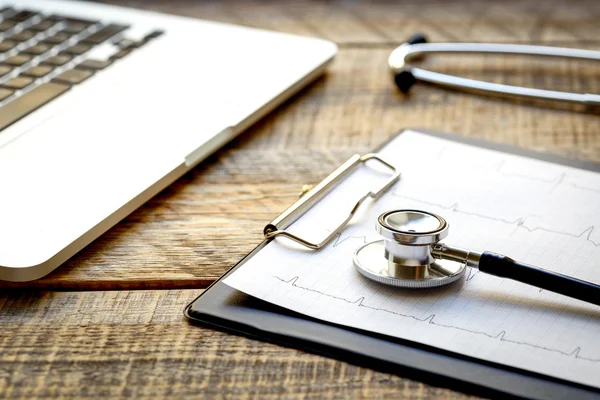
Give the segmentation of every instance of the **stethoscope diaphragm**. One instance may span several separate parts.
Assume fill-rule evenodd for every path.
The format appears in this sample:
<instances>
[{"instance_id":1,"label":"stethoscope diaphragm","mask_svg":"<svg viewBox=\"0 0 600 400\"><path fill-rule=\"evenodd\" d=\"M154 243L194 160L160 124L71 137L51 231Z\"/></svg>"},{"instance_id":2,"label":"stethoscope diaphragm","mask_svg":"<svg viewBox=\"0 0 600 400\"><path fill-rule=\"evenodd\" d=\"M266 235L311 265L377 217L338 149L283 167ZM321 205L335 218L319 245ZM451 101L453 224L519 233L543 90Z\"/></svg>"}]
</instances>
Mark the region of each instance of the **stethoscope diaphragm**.
<instances>
[{"instance_id":1,"label":"stethoscope diaphragm","mask_svg":"<svg viewBox=\"0 0 600 400\"><path fill-rule=\"evenodd\" d=\"M424 211L414 210L396 210L381 214L377 221L376 230L385 239L365 244L355 251L353 259L354 266L364 276L375 281L392 286L407 288L424 288L440 286L451 283L461 278L466 270L466 263L452 260L438 260L433 257L432 247L447 236L449 225L442 217Z\"/></svg>"},{"instance_id":2,"label":"stethoscope diaphragm","mask_svg":"<svg viewBox=\"0 0 600 400\"><path fill-rule=\"evenodd\" d=\"M594 304L600 305L600 286L596 284L518 262L510 258L499 254L488 252L479 253L447 245L439 242L448 235L449 225L445 219L432 213L416 210L393 210L381 214L377 221L376 230L384 239L362 245L354 252L353 263L358 272L371 280L388 285L412 289L427 288L445 285L459 280L465 273L467 267L475 268L482 272L497 276L514 280Z\"/></svg>"}]
</instances>

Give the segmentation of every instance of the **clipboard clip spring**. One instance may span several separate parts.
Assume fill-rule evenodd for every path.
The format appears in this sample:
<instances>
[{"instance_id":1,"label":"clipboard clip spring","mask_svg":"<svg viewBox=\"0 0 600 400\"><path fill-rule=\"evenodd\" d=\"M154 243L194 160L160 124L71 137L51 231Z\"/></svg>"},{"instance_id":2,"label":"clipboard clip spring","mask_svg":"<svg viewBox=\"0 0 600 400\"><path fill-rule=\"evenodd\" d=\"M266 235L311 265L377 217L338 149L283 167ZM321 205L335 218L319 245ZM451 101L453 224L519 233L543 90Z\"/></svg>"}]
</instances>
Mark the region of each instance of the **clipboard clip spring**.
<instances>
[{"instance_id":1,"label":"clipboard clip spring","mask_svg":"<svg viewBox=\"0 0 600 400\"><path fill-rule=\"evenodd\" d=\"M323 181L313 188L307 191L303 190L303 194L299 200L264 228L264 235L265 239L271 239L280 236L291 240L313 250L319 250L328 243L345 228L362 204L368 197L376 200L392 186L399 178L401 174L395 167L374 153L370 153L362 156L355 154L328 176ZM370 159L376 161L383 165L392 171L391 177L387 180L383 186L376 191L370 191L360 198L351 209L347 218L343 221L326 237L320 243L314 243L293 234L285 230L289 226L309 210L342 181L355 169L360 165L367 163Z\"/></svg>"}]
</instances>

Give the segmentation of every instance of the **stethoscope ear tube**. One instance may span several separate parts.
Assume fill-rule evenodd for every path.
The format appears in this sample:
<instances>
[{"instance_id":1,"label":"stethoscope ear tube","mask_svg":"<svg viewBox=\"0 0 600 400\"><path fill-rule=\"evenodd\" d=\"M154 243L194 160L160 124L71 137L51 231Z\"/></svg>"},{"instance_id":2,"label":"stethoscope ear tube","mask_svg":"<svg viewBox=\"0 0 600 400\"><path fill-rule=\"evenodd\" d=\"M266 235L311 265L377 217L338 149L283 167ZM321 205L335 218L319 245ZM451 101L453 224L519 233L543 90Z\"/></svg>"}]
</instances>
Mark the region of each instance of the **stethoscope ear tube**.
<instances>
[{"instance_id":1,"label":"stethoscope ear tube","mask_svg":"<svg viewBox=\"0 0 600 400\"><path fill-rule=\"evenodd\" d=\"M557 293L597 305L600 305L600 286L589 282L577 279L518 262L506 256L490 252L485 252L481 254L478 267L480 271L500 277L511 279Z\"/></svg>"},{"instance_id":2,"label":"stethoscope ear tube","mask_svg":"<svg viewBox=\"0 0 600 400\"><path fill-rule=\"evenodd\" d=\"M592 283L518 262L506 256L486 251L482 253L448 245L441 242L449 233L449 223L442 217L427 211L411 209L400 209L383 212L377 220L376 229L383 239L365 244L356 250L353 259L356 269L365 277L388 285L414 289L440 286L454 282L464 275L465 268L470 267L491 275L510 279L600 306L600 286Z\"/></svg>"},{"instance_id":3,"label":"stethoscope ear tube","mask_svg":"<svg viewBox=\"0 0 600 400\"><path fill-rule=\"evenodd\" d=\"M389 66L394 76L394 81L401 92L407 93L418 80L458 90L481 93L510 98L521 98L568 102L582 104L588 106L600 106L600 95L596 94L577 93L565 92L507 85L464 78L432 71L412 66L410 61L428 54L504 54L549 57L566 58L582 60L600 61L600 51L533 45L485 43L429 43L424 35L416 33L410 40L393 50L388 59Z\"/></svg>"},{"instance_id":4,"label":"stethoscope ear tube","mask_svg":"<svg viewBox=\"0 0 600 400\"><path fill-rule=\"evenodd\" d=\"M403 93L408 93L410 89L417 81L417 80L410 70L402 69L394 72L394 80L399 90ZM428 42L426 36L420 33L416 33L410 37L406 44L410 45L426 43Z\"/></svg>"}]
</instances>

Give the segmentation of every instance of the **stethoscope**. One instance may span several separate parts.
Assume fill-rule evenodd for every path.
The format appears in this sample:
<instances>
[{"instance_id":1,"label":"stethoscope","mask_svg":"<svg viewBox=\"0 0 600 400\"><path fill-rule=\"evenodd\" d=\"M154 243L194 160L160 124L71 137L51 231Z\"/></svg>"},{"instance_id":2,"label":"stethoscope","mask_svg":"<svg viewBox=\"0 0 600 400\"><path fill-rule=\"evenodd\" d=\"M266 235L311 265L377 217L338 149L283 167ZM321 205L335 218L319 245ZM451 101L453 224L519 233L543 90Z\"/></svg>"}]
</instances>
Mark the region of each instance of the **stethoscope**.
<instances>
[{"instance_id":1,"label":"stethoscope","mask_svg":"<svg viewBox=\"0 0 600 400\"><path fill-rule=\"evenodd\" d=\"M492 275L511 279L594 304L600 305L600 286L595 284L515 261L508 257L490 252L479 253L450 246L439 242L448 236L449 225L443 217L425 211L401 209L382 213L377 219L376 230L384 239L362 245L354 252L353 263L358 272L368 279L384 284L409 289L429 288L450 284L463 277L468 266ZM285 238L312 250L319 250L338 237L367 199L376 201L399 180L401 174L394 165L375 154L354 155L316 186L307 188L295 203L264 228L264 239ZM378 163L392 173L377 190L371 189L360 197L350 210L349 214L319 242L314 242L285 229L309 210L356 168L369 162Z\"/></svg>"},{"instance_id":2,"label":"stethoscope","mask_svg":"<svg viewBox=\"0 0 600 400\"><path fill-rule=\"evenodd\" d=\"M395 83L402 92L406 93L418 80L455 89L513 98L523 98L570 102L592 106L600 106L600 95L592 94L584 94L547 90L507 85L474 80L436 72L412 66L409 62L425 54L438 53L482 53L524 55L579 59L584 60L600 61L600 51L532 45L473 43L428 43L425 37L420 34L416 34L407 42L396 48L389 57L388 64L394 76Z\"/></svg>"},{"instance_id":3,"label":"stethoscope","mask_svg":"<svg viewBox=\"0 0 600 400\"><path fill-rule=\"evenodd\" d=\"M448 236L449 225L444 218L426 211L404 209L385 212L377 219L376 230L384 239L362 245L354 252L353 261L355 267L364 277L383 284L410 289L429 288L449 284L458 280L464 276L467 267L475 268L482 272L497 276L514 280L594 304L600 305L600 286L595 284L518 262L508 257L490 252L480 253L450 246L439 242Z\"/></svg>"}]
</instances>

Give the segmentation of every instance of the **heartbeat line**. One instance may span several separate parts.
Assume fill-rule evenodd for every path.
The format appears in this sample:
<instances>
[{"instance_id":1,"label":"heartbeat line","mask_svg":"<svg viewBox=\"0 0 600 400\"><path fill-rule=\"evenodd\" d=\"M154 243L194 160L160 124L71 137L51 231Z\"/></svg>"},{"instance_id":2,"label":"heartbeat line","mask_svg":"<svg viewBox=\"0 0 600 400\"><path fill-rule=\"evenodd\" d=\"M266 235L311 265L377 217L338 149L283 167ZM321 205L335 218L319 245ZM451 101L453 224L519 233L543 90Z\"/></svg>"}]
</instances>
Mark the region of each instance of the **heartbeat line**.
<instances>
[{"instance_id":1,"label":"heartbeat line","mask_svg":"<svg viewBox=\"0 0 600 400\"><path fill-rule=\"evenodd\" d=\"M367 243L367 237L363 235L364 236L348 236L342 237L342 235L338 234L333 244L332 243L332 248L336 248L338 246L351 239L361 239L363 243Z\"/></svg>"},{"instance_id":2,"label":"heartbeat line","mask_svg":"<svg viewBox=\"0 0 600 400\"><path fill-rule=\"evenodd\" d=\"M521 228L529 232L541 231L561 235L568 236L574 238L583 238L594 246L599 247L600 243L593 240L591 237L597 226L590 226L578 234L545 228L540 226L532 227L526 225L526 220L534 215L523 217L519 217L513 220L505 219L463 210L459 208L459 204L455 203L448 205L432 202L413 197L401 195L396 191L391 194L396 197L418 202L460 214L471 216L503 223L509 225L515 225L517 229Z\"/></svg>"},{"instance_id":3,"label":"heartbeat line","mask_svg":"<svg viewBox=\"0 0 600 400\"><path fill-rule=\"evenodd\" d=\"M474 268L469 268L468 271L468 275L466 278L466 282L468 282L472 280L480 271L478 270L472 269Z\"/></svg>"},{"instance_id":4,"label":"heartbeat line","mask_svg":"<svg viewBox=\"0 0 600 400\"><path fill-rule=\"evenodd\" d=\"M493 171L500 175L507 177L514 177L549 184L554 184L550 191L561 185L568 186L581 190L600 194L600 188L585 186L567 180L567 173L563 172L552 178L537 177L519 173L517 172L507 172L503 170L506 164L506 160L502 160L490 166L489 170ZM442 161L442 155L448 149L444 147L437 156L437 160Z\"/></svg>"},{"instance_id":5,"label":"heartbeat line","mask_svg":"<svg viewBox=\"0 0 600 400\"><path fill-rule=\"evenodd\" d=\"M562 185L565 186L569 186L576 189L592 192L600 194L600 188L589 187L572 182L566 181L567 174L564 172L560 174L553 178L547 178L535 177L524 174L513 172L506 172L502 171L502 167L504 164L504 160L498 164L498 167L493 169L499 174L508 177L513 177L541 182L543 183L554 184L550 190L552 191L557 187Z\"/></svg>"},{"instance_id":6,"label":"heartbeat line","mask_svg":"<svg viewBox=\"0 0 600 400\"><path fill-rule=\"evenodd\" d=\"M440 323L435 320L437 314L432 314L423 319L413 315L401 313L384 308L373 307L365 303L365 298L363 297L353 300L342 297L335 296L321 291L306 287L298 284L299 277L297 276L287 280L277 276L272 277L297 289L318 294L362 308L382 312L409 319L422 323L482 336L502 342L524 346L560 355L594 363L600 362L600 358L594 358L581 355L581 347L577 347L571 351L565 351L555 348L543 346L529 342L516 340L507 338L508 333L504 330L496 334L492 334L482 331L463 328L458 326Z\"/></svg>"}]
</instances>

